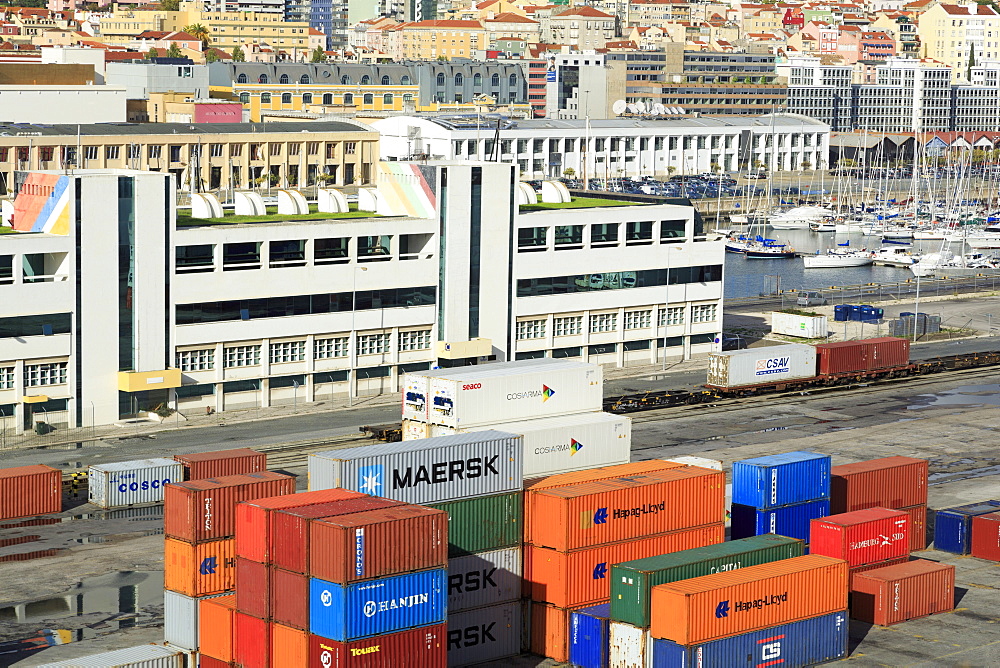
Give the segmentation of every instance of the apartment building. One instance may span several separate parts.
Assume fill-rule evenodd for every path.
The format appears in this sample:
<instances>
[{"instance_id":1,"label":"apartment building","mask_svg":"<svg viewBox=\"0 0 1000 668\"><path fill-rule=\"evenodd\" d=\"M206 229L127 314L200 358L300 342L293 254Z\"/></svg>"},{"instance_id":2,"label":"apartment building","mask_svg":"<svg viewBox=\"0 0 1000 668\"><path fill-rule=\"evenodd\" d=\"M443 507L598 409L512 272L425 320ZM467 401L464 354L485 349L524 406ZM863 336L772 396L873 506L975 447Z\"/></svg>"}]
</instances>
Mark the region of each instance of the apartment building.
<instances>
[{"instance_id":1,"label":"apartment building","mask_svg":"<svg viewBox=\"0 0 1000 668\"><path fill-rule=\"evenodd\" d=\"M365 125L349 121L258 123L135 123L51 125L0 124L0 189L4 195L14 192L17 172L38 170L83 169L133 169L173 174L175 186L187 190L227 190L256 187L258 181L277 187L315 184L320 175L331 185L347 185L370 182L378 152L378 134Z\"/></svg>"},{"instance_id":2,"label":"apartment building","mask_svg":"<svg viewBox=\"0 0 1000 668\"><path fill-rule=\"evenodd\" d=\"M950 67L953 81L966 81L967 68L971 56L975 62L1000 59L1000 14L988 4L956 4L934 3L920 15L917 25L917 31L922 49L921 56L933 59Z\"/></svg>"},{"instance_id":3,"label":"apartment building","mask_svg":"<svg viewBox=\"0 0 1000 668\"><path fill-rule=\"evenodd\" d=\"M163 406L186 412L273 405L395 391L402 374L431 367L549 356L620 365L680 359L717 350L721 330L723 246L706 238L692 207L668 205L562 208L516 206L517 173L511 164L467 162L382 164L378 172L379 213L329 214L329 219L297 221L281 216L247 225L197 221L174 207L172 175L128 170L21 172L11 234L0 235L0 412L7 428L19 431L41 421L60 427L106 424Z\"/></svg>"},{"instance_id":4,"label":"apartment building","mask_svg":"<svg viewBox=\"0 0 1000 668\"><path fill-rule=\"evenodd\" d=\"M466 20L436 19L403 24L397 30L401 33L402 45L401 58L408 60L433 60L440 59L447 60L472 58L477 51L486 47L487 43L486 30L481 22Z\"/></svg>"},{"instance_id":5,"label":"apartment building","mask_svg":"<svg viewBox=\"0 0 1000 668\"><path fill-rule=\"evenodd\" d=\"M953 121L951 69L938 63L913 59L893 58L875 66L874 83L853 84L853 124L855 128L889 132L926 132L950 130Z\"/></svg>"},{"instance_id":6,"label":"apartment building","mask_svg":"<svg viewBox=\"0 0 1000 668\"><path fill-rule=\"evenodd\" d=\"M793 57L776 66L776 73L787 81L787 99L785 107L788 112L800 114L819 120L830 126L833 131L845 131L852 128L852 78L853 68L849 65L826 65L819 57Z\"/></svg>"}]
</instances>

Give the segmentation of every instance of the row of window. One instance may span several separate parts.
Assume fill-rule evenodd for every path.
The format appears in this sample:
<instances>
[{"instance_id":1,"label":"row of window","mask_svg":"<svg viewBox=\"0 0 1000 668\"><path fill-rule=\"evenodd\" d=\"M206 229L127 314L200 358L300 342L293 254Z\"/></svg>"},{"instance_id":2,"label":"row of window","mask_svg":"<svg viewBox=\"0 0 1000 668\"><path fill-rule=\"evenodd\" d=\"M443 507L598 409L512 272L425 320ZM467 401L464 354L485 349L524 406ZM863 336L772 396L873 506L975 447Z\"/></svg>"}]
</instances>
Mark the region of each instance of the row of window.
<instances>
[{"instance_id":1,"label":"row of window","mask_svg":"<svg viewBox=\"0 0 1000 668\"><path fill-rule=\"evenodd\" d=\"M49 146L38 146L35 150L39 162L49 162L56 159L56 149L61 148L61 161L76 162L82 157L83 160L98 160L102 154L102 146L79 146L83 156L78 155L78 147L65 145L61 147ZM129 160L142 160L143 144L130 144L125 146L117 145L103 145L103 157L108 160L119 160L123 157ZM272 142L267 144L257 143L249 143L249 155L252 160L264 160L266 155L277 157L282 155L284 142ZM19 162L27 162L30 158L30 148L2 146L0 150L0 162L8 162L13 147L15 159ZM167 145L169 162L184 162L184 145ZM163 156L163 145L146 145L146 158L150 160L160 160ZM224 157L224 143L211 143L209 147L209 157ZM243 143L230 143L228 156L232 158L242 157ZM340 142L326 142L325 154L327 158L335 158ZM305 142L307 155L314 156L319 154L321 142ZM288 156L299 156L303 143L289 142L287 152ZM344 153L350 155L357 154L357 142L344 142ZM190 145L190 155L199 155L200 145ZM241 101L248 102L249 98L243 100L241 93ZM324 103L332 105L332 100Z\"/></svg>"},{"instance_id":2,"label":"row of window","mask_svg":"<svg viewBox=\"0 0 1000 668\"><path fill-rule=\"evenodd\" d=\"M234 368L260 365L262 344L227 346L223 347L223 368ZM306 340L272 342L267 348L270 364L307 361ZM189 372L215 369L215 348L179 351L176 355L176 365L179 370ZM313 359L324 359L347 358L349 354L349 336L316 338L313 343ZM358 334L356 340L357 356L390 353L392 335L388 333ZM397 351L404 352L431 349L431 329L398 332Z\"/></svg>"},{"instance_id":3,"label":"row of window","mask_svg":"<svg viewBox=\"0 0 1000 668\"><path fill-rule=\"evenodd\" d=\"M281 104L289 104L293 103L293 93L283 93L277 96ZM350 105L355 104L355 93L343 93L342 98L342 104ZM334 105L334 95L330 93L324 93L320 99L322 105ZM364 93L362 97L362 105L374 105L375 93ZM315 99L313 93L302 93L301 99L303 105L313 104ZM272 104L272 94L268 92L263 92L259 94L261 104ZM239 99L242 104L249 104L251 100L251 92L239 92ZM383 104L390 105L394 103L394 93L383 93L382 98ZM404 93L402 97L404 102L411 102L415 99L413 93Z\"/></svg>"},{"instance_id":4,"label":"row of window","mask_svg":"<svg viewBox=\"0 0 1000 668\"><path fill-rule=\"evenodd\" d=\"M525 297L614 289L624 289L683 284L716 282L722 280L722 265L698 266L618 272L599 273L526 279L519 279L517 283L517 297Z\"/></svg>"},{"instance_id":5,"label":"row of window","mask_svg":"<svg viewBox=\"0 0 1000 668\"><path fill-rule=\"evenodd\" d=\"M518 229L518 252L530 252L534 250L543 250L548 244L548 227L528 227ZM589 225L589 242L593 246L617 245L620 239L622 223L598 223ZM627 245L637 245L653 242L655 221L630 221L624 224L624 239ZM554 226L553 242L556 247L574 246L578 248L584 244L584 225ZM661 241L681 241L685 238L687 221L680 219L659 221L659 236Z\"/></svg>"},{"instance_id":6,"label":"row of window","mask_svg":"<svg viewBox=\"0 0 1000 668\"><path fill-rule=\"evenodd\" d=\"M35 387L67 384L68 362L50 362L52 363L25 364L23 378L25 387ZM14 389L15 374L14 367L0 367L0 390L7 389Z\"/></svg>"},{"instance_id":7,"label":"row of window","mask_svg":"<svg viewBox=\"0 0 1000 668\"><path fill-rule=\"evenodd\" d=\"M622 151L647 151L652 138L654 151L662 151L665 145L672 151L683 149L707 149L710 145L712 149L734 149L736 141L736 135L724 136L674 137L592 137L587 144L589 152ZM515 154L524 155L529 153L542 154L546 152L546 141L548 153L575 153L579 145L581 150L586 148L583 141L573 138L551 138L547 139L501 139L501 154ZM457 156L466 153L471 155L476 154L477 141L485 141L487 153L492 149L492 140L471 140L454 140L454 151Z\"/></svg>"},{"instance_id":8,"label":"row of window","mask_svg":"<svg viewBox=\"0 0 1000 668\"><path fill-rule=\"evenodd\" d=\"M222 269L228 271L260 269L262 262L262 256L266 255L270 268L304 266L307 261L307 240L302 239L274 240L267 242L266 251L262 253L263 242L236 242L222 244ZM211 244L177 246L175 250L176 270L180 273L195 273L215 270L215 246ZM349 261L349 237L314 239L312 245L312 262L317 265L345 263ZM356 237L357 256L360 261L391 259L393 237L389 235ZM401 235L399 242L404 252L410 248L410 235Z\"/></svg>"},{"instance_id":9,"label":"row of window","mask_svg":"<svg viewBox=\"0 0 1000 668\"><path fill-rule=\"evenodd\" d=\"M304 295L182 304L176 305L176 324L180 325L213 322L331 313L390 308L433 305L436 299L436 286L399 288L366 291Z\"/></svg>"},{"instance_id":10,"label":"row of window","mask_svg":"<svg viewBox=\"0 0 1000 668\"><path fill-rule=\"evenodd\" d=\"M8 317L0 318L0 339L50 335L57 334L67 334L71 332L72 318L72 313L58 313L52 314Z\"/></svg>"},{"instance_id":11,"label":"row of window","mask_svg":"<svg viewBox=\"0 0 1000 668\"><path fill-rule=\"evenodd\" d=\"M516 339L521 340L546 338L547 318L518 321L516 325ZM553 337L580 335L583 329L583 316L553 317ZM594 314L589 315L589 333L614 332L618 330L618 312ZM653 309L625 311L624 316L624 330L644 329L651 327ZM657 326L684 324L685 307L669 307L657 310ZM696 324L714 322L717 318L717 303L691 306L691 323Z\"/></svg>"},{"instance_id":12,"label":"row of window","mask_svg":"<svg viewBox=\"0 0 1000 668\"><path fill-rule=\"evenodd\" d=\"M683 346L686 337L691 345L715 343L719 335L712 333L707 334L695 334L688 337L683 336L631 341L627 341L620 343L608 343L554 348L548 351L543 350L519 352L514 355L516 360L538 359L547 357L556 358L567 358L582 357L585 348L588 355L593 356L617 354L619 347L625 352L648 350L655 348L671 348Z\"/></svg>"},{"instance_id":13,"label":"row of window","mask_svg":"<svg viewBox=\"0 0 1000 668\"><path fill-rule=\"evenodd\" d=\"M277 84L286 85L292 83L292 81L288 74L282 74L278 77ZM307 74L303 74L298 79L298 84L308 85L313 83L312 78ZM372 85L374 80L370 75L363 75L359 81L359 85ZM257 83L266 85L271 83L269 75L262 73L257 78ZM237 84L249 84L249 78L246 73L240 73L237 77ZM344 74L341 78L341 85L354 85L352 77ZM386 86L394 84L388 75L383 75L380 80L380 85ZM400 80L400 85L413 85L409 75L403 75Z\"/></svg>"}]
</instances>

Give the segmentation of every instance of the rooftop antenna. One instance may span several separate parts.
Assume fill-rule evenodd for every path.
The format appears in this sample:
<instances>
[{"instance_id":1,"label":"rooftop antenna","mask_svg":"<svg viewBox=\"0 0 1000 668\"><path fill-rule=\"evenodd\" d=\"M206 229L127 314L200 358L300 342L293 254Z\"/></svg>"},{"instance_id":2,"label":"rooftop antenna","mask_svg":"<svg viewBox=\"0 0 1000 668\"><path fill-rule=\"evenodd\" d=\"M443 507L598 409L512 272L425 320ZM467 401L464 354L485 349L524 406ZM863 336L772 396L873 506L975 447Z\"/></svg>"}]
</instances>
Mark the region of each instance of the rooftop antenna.
<instances>
[{"instance_id":1,"label":"rooftop antenna","mask_svg":"<svg viewBox=\"0 0 1000 668\"><path fill-rule=\"evenodd\" d=\"M501 117L497 116L496 127L494 137L494 142L489 155L486 157L486 161L493 162L499 162L500 156L500 139Z\"/></svg>"}]
</instances>

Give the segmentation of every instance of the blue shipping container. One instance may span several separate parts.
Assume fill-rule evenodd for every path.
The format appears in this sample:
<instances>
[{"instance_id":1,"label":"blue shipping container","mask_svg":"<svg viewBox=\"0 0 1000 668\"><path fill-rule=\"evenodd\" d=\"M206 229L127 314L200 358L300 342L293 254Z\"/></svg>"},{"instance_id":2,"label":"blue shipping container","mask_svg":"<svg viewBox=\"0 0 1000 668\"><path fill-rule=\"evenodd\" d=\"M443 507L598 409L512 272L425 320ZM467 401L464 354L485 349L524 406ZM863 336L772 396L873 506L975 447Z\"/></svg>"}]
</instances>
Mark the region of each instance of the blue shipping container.
<instances>
[{"instance_id":1,"label":"blue shipping container","mask_svg":"<svg viewBox=\"0 0 1000 668\"><path fill-rule=\"evenodd\" d=\"M968 554L971 549L971 534L972 518L976 516L996 512L1000 506L1000 501L991 500L985 502L938 510L936 513L934 531L934 547L939 550L959 554Z\"/></svg>"},{"instance_id":2,"label":"blue shipping container","mask_svg":"<svg viewBox=\"0 0 1000 668\"><path fill-rule=\"evenodd\" d=\"M569 646L569 660L572 665L581 668L606 668L609 664L609 642L610 604L602 604L576 610L571 613Z\"/></svg>"},{"instance_id":3,"label":"blue shipping container","mask_svg":"<svg viewBox=\"0 0 1000 668\"><path fill-rule=\"evenodd\" d=\"M800 668L830 661L847 656L849 620L846 612L838 612L692 646L683 646L667 640L657 639L653 640L653 668L713 668L776 666L783 668Z\"/></svg>"},{"instance_id":4,"label":"blue shipping container","mask_svg":"<svg viewBox=\"0 0 1000 668\"><path fill-rule=\"evenodd\" d=\"M310 632L333 640L345 642L365 637L395 632L415 627L444 622L446 618L446 569L432 569L408 574L341 585L314 578L310 579L309 605L310 617Z\"/></svg>"},{"instance_id":5,"label":"blue shipping container","mask_svg":"<svg viewBox=\"0 0 1000 668\"><path fill-rule=\"evenodd\" d=\"M810 520L830 515L830 503L828 499L762 510L745 505L733 504L731 514L731 536L733 540L772 533L809 542Z\"/></svg>"},{"instance_id":6,"label":"blue shipping container","mask_svg":"<svg viewBox=\"0 0 1000 668\"><path fill-rule=\"evenodd\" d=\"M835 305L834 309L835 321L838 322L843 322L849 320L850 309L850 305Z\"/></svg>"},{"instance_id":7,"label":"blue shipping container","mask_svg":"<svg viewBox=\"0 0 1000 668\"><path fill-rule=\"evenodd\" d=\"M732 503L763 509L829 498L831 461L830 456L811 452L798 451L734 462L732 473Z\"/></svg>"}]
</instances>

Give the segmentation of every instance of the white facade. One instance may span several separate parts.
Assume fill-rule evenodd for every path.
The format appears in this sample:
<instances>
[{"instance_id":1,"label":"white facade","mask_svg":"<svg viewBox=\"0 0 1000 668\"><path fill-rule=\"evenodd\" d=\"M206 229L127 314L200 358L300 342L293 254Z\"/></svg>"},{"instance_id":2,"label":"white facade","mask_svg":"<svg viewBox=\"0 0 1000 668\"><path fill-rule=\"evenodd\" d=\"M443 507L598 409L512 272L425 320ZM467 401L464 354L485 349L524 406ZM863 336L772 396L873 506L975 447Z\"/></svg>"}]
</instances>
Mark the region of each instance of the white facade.
<instances>
[{"instance_id":1,"label":"white facade","mask_svg":"<svg viewBox=\"0 0 1000 668\"><path fill-rule=\"evenodd\" d=\"M638 364L717 351L721 329L723 246L705 239L690 207L659 205L518 211L514 203L515 169L502 163L387 164L404 175L380 173L378 183L388 209L409 207L409 214L287 222L175 226L171 175L121 170L46 173L69 182L68 233L0 234L0 412L9 417L7 428L26 429L35 421L74 426L108 423L162 404L184 411L273 405L393 391L404 373L491 359L563 357L614 365ZM422 211L411 203L426 195Z\"/></svg>"},{"instance_id":2,"label":"white facade","mask_svg":"<svg viewBox=\"0 0 1000 668\"><path fill-rule=\"evenodd\" d=\"M673 174L698 174L712 171L715 164L725 172L748 168L756 161L775 170L798 170L805 161L815 168L826 168L828 160L830 127L820 121L796 114L778 114L755 118L680 118L672 120L614 119L584 121L575 119L515 121L501 120L499 161L516 164L523 179L561 177L568 168L573 170L577 178L605 178L649 176L664 177ZM380 148L382 160L398 160L423 152L433 159L460 160L487 159L493 148L497 119L400 116L376 120L372 124L381 134Z\"/></svg>"},{"instance_id":3,"label":"white facade","mask_svg":"<svg viewBox=\"0 0 1000 668\"><path fill-rule=\"evenodd\" d=\"M0 121L17 123L61 124L125 122L127 118L126 107L126 91L124 87L100 85L0 85Z\"/></svg>"}]
</instances>

